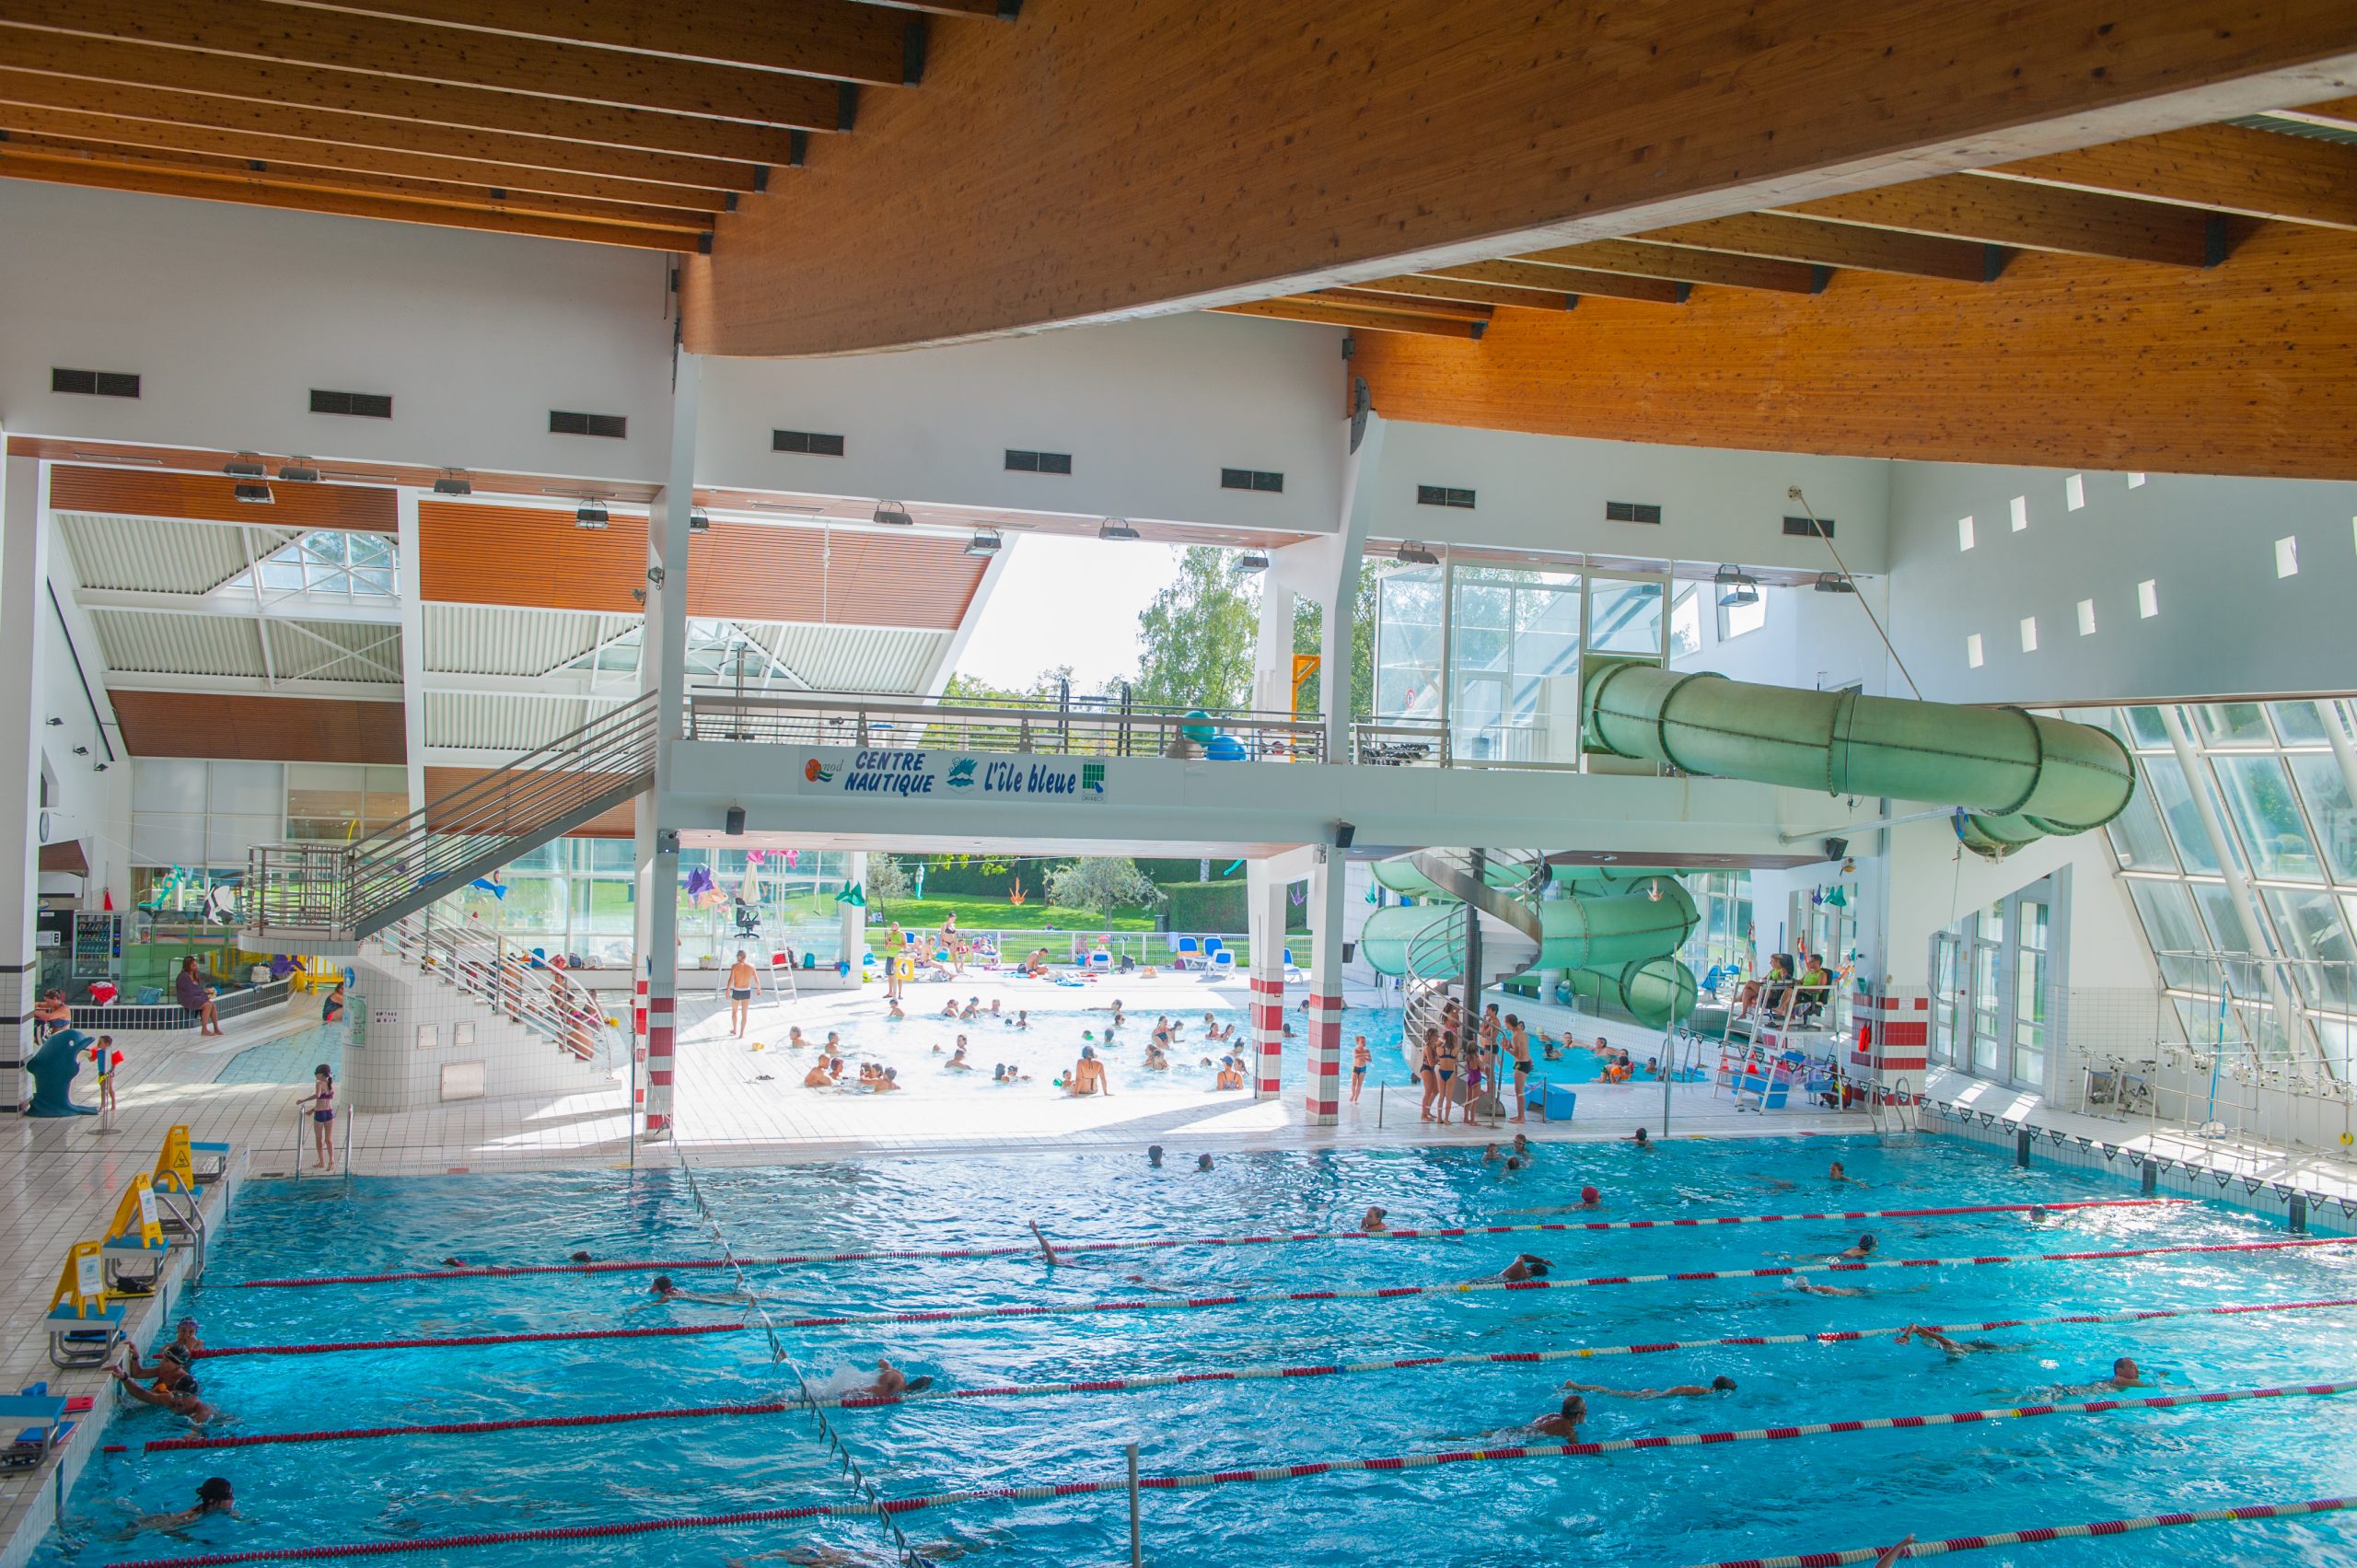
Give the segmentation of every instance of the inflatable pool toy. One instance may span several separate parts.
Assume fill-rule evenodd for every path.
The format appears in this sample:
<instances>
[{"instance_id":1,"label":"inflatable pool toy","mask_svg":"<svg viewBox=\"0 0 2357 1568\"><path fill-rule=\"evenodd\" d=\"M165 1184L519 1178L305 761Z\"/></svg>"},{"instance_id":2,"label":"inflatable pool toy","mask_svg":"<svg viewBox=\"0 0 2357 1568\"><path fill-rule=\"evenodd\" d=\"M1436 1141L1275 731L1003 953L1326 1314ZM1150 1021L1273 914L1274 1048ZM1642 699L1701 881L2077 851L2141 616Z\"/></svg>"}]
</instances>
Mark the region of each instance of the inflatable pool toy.
<instances>
[{"instance_id":1,"label":"inflatable pool toy","mask_svg":"<svg viewBox=\"0 0 2357 1568\"><path fill-rule=\"evenodd\" d=\"M1224 733L1215 733L1204 743L1206 760L1224 761L1238 761L1247 760L1248 753L1243 742L1237 737Z\"/></svg>"},{"instance_id":2,"label":"inflatable pool toy","mask_svg":"<svg viewBox=\"0 0 2357 1568\"><path fill-rule=\"evenodd\" d=\"M754 1040L749 1045L749 1050L752 1051L761 1051L765 1050L765 1042L759 1040Z\"/></svg>"},{"instance_id":3,"label":"inflatable pool toy","mask_svg":"<svg viewBox=\"0 0 2357 1568\"><path fill-rule=\"evenodd\" d=\"M1096 1037L1094 1031L1090 1030L1084 1030L1082 1039L1085 1040L1094 1040Z\"/></svg>"},{"instance_id":4,"label":"inflatable pool toy","mask_svg":"<svg viewBox=\"0 0 2357 1568\"><path fill-rule=\"evenodd\" d=\"M1199 743L1207 743L1213 740L1217 733L1207 714L1201 710L1190 710L1184 717L1186 721L1179 727L1179 734L1186 739Z\"/></svg>"}]
</instances>

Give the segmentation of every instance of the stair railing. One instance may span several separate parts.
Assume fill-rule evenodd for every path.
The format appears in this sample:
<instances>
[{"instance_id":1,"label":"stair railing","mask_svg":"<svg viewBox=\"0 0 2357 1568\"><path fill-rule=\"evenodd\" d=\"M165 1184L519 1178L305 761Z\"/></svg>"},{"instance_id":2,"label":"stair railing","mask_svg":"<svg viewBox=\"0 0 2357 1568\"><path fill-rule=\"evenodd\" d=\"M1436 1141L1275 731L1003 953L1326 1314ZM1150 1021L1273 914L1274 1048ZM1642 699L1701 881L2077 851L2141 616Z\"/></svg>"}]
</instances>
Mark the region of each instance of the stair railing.
<instances>
[{"instance_id":1,"label":"stair railing","mask_svg":"<svg viewBox=\"0 0 2357 1568\"><path fill-rule=\"evenodd\" d=\"M459 989L496 1016L538 1035L577 1061L610 1068L621 1058L621 1040L598 995L566 971L537 962L534 955L498 937L487 937L464 926L435 925L422 912L395 921L374 936L385 960Z\"/></svg>"}]
</instances>

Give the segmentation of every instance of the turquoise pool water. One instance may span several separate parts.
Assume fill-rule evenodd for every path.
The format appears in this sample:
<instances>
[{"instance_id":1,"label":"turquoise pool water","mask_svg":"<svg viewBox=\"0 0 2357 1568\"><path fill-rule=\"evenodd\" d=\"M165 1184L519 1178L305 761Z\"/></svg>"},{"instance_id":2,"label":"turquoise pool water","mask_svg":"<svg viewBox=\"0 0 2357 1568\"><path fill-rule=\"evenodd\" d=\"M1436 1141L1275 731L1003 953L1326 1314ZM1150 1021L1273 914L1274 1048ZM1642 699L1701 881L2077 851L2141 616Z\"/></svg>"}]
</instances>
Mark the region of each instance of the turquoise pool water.
<instances>
[{"instance_id":1,"label":"turquoise pool water","mask_svg":"<svg viewBox=\"0 0 2357 1568\"><path fill-rule=\"evenodd\" d=\"M1500 1463L1145 1495L1146 1561L1170 1568L1403 1563L1504 1568L1546 1563L1677 1564L2357 1490L2357 1396ZM2000 1348L1958 1358L1889 1342L1750 1348L842 1411L839 1428L887 1495L1119 1475L1127 1441L1150 1474L1515 1443L1568 1376L1631 1388L1734 1376L1734 1393L1643 1403L1592 1396L1591 1438L2003 1406L2099 1377L2124 1353L2199 1390L2327 1381L2357 1371L2357 1309L1994 1332ZM1164 1171L1118 1154L982 1156L707 1170L698 1180L739 1252L991 1245L1022 1241L1034 1219L1061 1240L1348 1227L1369 1202L1414 1225L1544 1221L1595 1182L1615 1218L2127 1195L2125 1181L2008 1164L1957 1142L1793 1139L1542 1147L1535 1168L1509 1175L1460 1150L1224 1155L1207 1174L1176 1145ZM948 1387L2105 1311L2357 1296L2357 1248L1851 1274L1866 1296L1816 1297L1767 1279L787 1331L788 1351L816 1382L840 1384L882 1353ZM153 1454L134 1450L183 1423L147 1410L118 1418L110 1437L135 1449L92 1464L36 1561L47 1564L595 1523L848 1499L804 1418L778 1415ZM257 1290L243 1279L480 1263L710 1255L712 1249L676 1172L251 1183L187 1306L213 1345L551 1330L728 1318L726 1310L681 1305L626 1317L647 1276L619 1274ZM754 1271L780 1316L1081 1301L1137 1294L1126 1272L1188 1293L1443 1283L1490 1274L1526 1245L1573 1275L1759 1266L1842 1247L1863 1225L1807 1222L1720 1228L1120 1253L1117 1270L1048 1269L1036 1258L858 1263ZM231 1434L580 1413L780 1398L792 1386L756 1334L211 1360L198 1368ZM2084 1211L2040 1223L2015 1214L1870 1222L1887 1255L1944 1257L2282 1237L2281 1227L2223 1205ZM473 1564L888 1563L881 1529L856 1519L434 1552L416 1561ZM1093 1567L1126 1560L1127 1519L1120 1494L1031 1504L982 1503L906 1516L909 1536L941 1561ZM2357 1521L2325 1519L2019 1548L1962 1561L2087 1568L2197 1559L2219 1568L2357 1561ZM244 1516L124 1544L110 1538L133 1512L180 1505L207 1474L234 1480ZM1835 1190L1825 1178L1835 1156L1871 1187Z\"/></svg>"},{"instance_id":2,"label":"turquoise pool water","mask_svg":"<svg viewBox=\"0 0 2357 1568\"><path fill-rule=\"evenodd\" d=\"M268 1084L309 1085L316 1066L324 1062L341 1078L343 1070L344 1024L315 1026L250 1048L230 1057L212 1081L226 1084Z\"/></svg>"}]
</instances>

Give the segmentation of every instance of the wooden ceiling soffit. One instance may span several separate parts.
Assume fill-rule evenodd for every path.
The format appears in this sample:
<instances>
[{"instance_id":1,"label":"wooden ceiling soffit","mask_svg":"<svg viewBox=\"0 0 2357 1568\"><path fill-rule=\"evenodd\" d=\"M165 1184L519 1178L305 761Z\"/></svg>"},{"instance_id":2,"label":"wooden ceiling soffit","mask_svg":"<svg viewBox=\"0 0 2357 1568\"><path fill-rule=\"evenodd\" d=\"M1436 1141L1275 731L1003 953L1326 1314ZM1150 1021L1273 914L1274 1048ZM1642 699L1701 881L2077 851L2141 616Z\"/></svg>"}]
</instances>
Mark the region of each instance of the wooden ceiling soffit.
<instances>
[{"instance_id":1,"label":"wooden ceiling soffit","mask_svg":"<svg viewBox=\"0 0 2357 1568\"><path fill-rule=\"evenodd\" d=\"M125 751L133 756L392 764L403 762L406 738L401 701L146 691L110 688L108 694L120 726Z\"/></svg>"},{"instance_id":2,"label":"wooden ceiling soffit","mask_svg":"<svg viewBox=\"0 0 2357 1568\"><path fill-rule=\"evenodd\" d=\"M1408 315L1487 322L1492 316L1492 308L1484 304L1426 297L1420 298L1361 288L1338 288L1320 291L1300 297Z\"/></svg>"},{"instance_id":3,"label":"wooden ceiling soffit","mask_svg":"<svg viewBox=\"0 0 2357 1568\"><path fill-rule=\"evenodd\" d=\"M1419 277L1397 277L1353 285L1347 292L1357 295L1376 294L1416 299L1443 300L1490 306L1493 308L1561 311L1575 308L1577 295Z\"/></svg>"},{"instance_id":4,"label":"wooden ceiling soffit","mask_svg":"<svg viewBox=\"0 0 2357 1568\"><path fill-rule=\"evenodd\" d=\"M1305 297L1290 297L1275 300L1247 302L1210 308L1220 312L1375 331L1405 333L1479 341L1488 323L1456 319L1445 317L1402 314L1387 309L1370 308Z\"/></svg>"},{"instance_id":5,"label":"wooden ceiling soffit","mask_svg":"<svg viewBox=\"0 0 2357 1568\"><path fill-rule=\"evenodd\" d=\"M1984 177L2094 192L2116 194L2270 219L2348 229L2357 228L2357 147L2313 137L2226 125L2215 125L2100 145L1975 171Z\"/></svg>"},{"instance_id":6,"label":"wooden ceiling soffit","mask_svg":"<svg viewBox=\"0 0 2357 1568\"><path fill-rule=\"evenodd\" d=\"M1790 210L1804 216L2050 251L2190 268L2212 266L2227 253L2229 230L2218 215L2154 202L1958 174L1805 203Z\"/></svg>"},{"instance_id":7,"label":"wooden ceiling soffit","mask_svg":"<svg viewBox=\"0 0 2357 1568\"><path fill-rule=\"evenodd\" d=\"M11 130L5 147L15 157L44 161L68 168L98 167L280 189L373 197L497 213L527 214L598 224L615 224L662 231L670 249L690 250L709 231L714 211L493 187L484 180L460 183L393 175L326 169L302 165L268 165L226 154L194 154L24 134Z\"/></svg>"},{"instance_id":8,"label":"wooden ceiling soffit","mask_svg":"<svg viewBox=\"0 0 2357 1568\"><path fill-rule=\"evenodd\" d=\"M644 519L616 514L603 531L577 528L573 513L552 507L501 506L471 503L421 501L419 507L419 595L424 600L636 614L643 611L631 591L644 586L647 526Z\"/></svg>"},{"instance_id":9,"label":"wooden ceiling soffit","mask_svg":"<svg viewBox=\"0 0 2357 1568\"><path fill-rule=\"evenodd\" d=\"M273 500L266 505L237 501L232 492L238 482L227 475L146 471L59 463L51 470L51 505L53 510L253 525L277 528L324 529L391 533L395 528L395 496L391 490L326 483L302 483L266 480Z\"/></svg>"},{"instance_id":10,"label":"wooden ceiling soffit","mask_svg":"<svg viewBox=\"0 0 2357 1568\"><path fill-rule=\"evenodd\" d=\"M678 252L709 242L709 233L574 220L525 212L318 190L269 182L258 177L167 172L19 153L9 144L0 144L0 177L420 224Z\"/></svg>"},{"instance_id":11,"label":"wooden ceiling soffit","mask_svg":"<svg viewBox=\"0 0 2357 1568\"><path fill-rule=\"evenodd\" d=\"M2290 109L2265 110L2268 118L2306 124L2329 130L2357 131L2357 97L2325 101Z\"/></svg>"},{"instance_id":12,"label":"wooden ceiling soffit","mask_svg":"<svg viewBox=\"0 0 2357 1568\"><path fill-rule=\"evenodd\" d=\"M88 151L105 147L180 156L198 162L213 158L263 162L281 176L296 179L292 170L337 176L356 185L382 178L616 203L714 213L729 205L732 195L720 190L376 149L353 148L322 142L22 106L0 99L0 127L11 139L37 148L50 144Z\"/></svg>"},{"instance_id":13,"label":"wooden ceiling soffit","mask_svg":"<svg viewBox=\"0 0 2357 1568\"><path fill-rule=\"evenodd\" d=\"M714 258L685 270L686 343L693 351L741 355L829 354L955 341L1280 296L1813 200L1938 170L2007 162L2345 94L2357 60L2357 9L2343 0L2276 0L2259 21L2223 27L2215 0L2056 0L2032 7L1908 3L1864 28L1840 0L1763 0L1760 7L1685 7L1674 28L1653 7L1533 6L1512 0L1459 0L1446 6L1370 6L1359 0L1131 0L1115 25L967 26L929 62L924 91L891 95L889 135L845 138L797 177L792 203L755 203L724 218ZM879 199L924 216L925 244L845 250L839 238L871 223ZM1237 103L1283 106L1257 133L1237 134Z\"/></svg>"},{"instance_id":14,"label":"wooden ceiling soffit","mask_svg":"<svg viewBox=\"0 0 2357 1568\"><path fill-rule=\"evenodd\" d=\"M1666 306L1682 305L1689 295L1692 285L1659 279L1638 277L1516 260L1476 262L1437 269L1422 275L1447 280L1531 289L1550 293L1577 293Z\"/></svg>"},{"instance_id":15,"label":"wooden ceiling soffit","mask_svg":"<svg viewBox=\"0 0 2357 1568\"><path fill-rule=\"evenodd\" d=\"M157 88L143 88L0 68L0 105L14 106L12 112L50 112L142 128L133 139L143 145L177 146L183 133L224 134L255 141L313 144L341 160L336 166L374 169L377 159L417 157L473 162L507 168L562 171L727 192L750 192L766 184L761 166L552 139L548 137L441 125ZM188 150L210 150L209 145L188 145Z\"/></svg>"},{"instance_id":16,"label":"wooden ceiling soffit","mask_svg":"<svg viewBox=\"0 0 2357 1568\"><path fill-rule=\"evenodd\" d=\"M580 44L683 62L739 66L888 87L912 84L922 71L925 20L849 0L765 0L755 6L701 0L661 6L622 5L551 6L531 0L279 0L289 6L448 27L546 43Z\"/></svg>"},{"instance_id":17,"label":"wooden ceiling soffit","mask_svg":"<svg viewBox=\"0 0 2357 1568\"><path fill-rule=\"evenodd\" d=\"M274 104L374 115L389 121L493 131L691 157L775 166L795 162L795 134L790 129L674 113L622 109L589 102L563 102L512 92L469 87L437 86L390 76L296 65L0 25L0 60L14 69L143 88L156 87Z\"/></svg>"},{"instance_id":18,"label":"wooden ceiling soffit","mask_svg":"<svg viewBox=\"0 0 2357 1568\"><path fill-rule=\"evenodd\" d=\"M1627 274L1650 279L1805 295L1821 293L1829 279L1829 267L1738 255L1722 255L1631 240L1608 240L1527 253L1515 260Z\"/></svg>"},{"instance_id":19,"label":"wooden ceiling soffit","mask_svg":"<svg viewBox=\"0 0 2357 1568\"><path fill-rule=\"evenodd\" d=\"M844 128L845 99L833 84L792 75L403 22L349 13L310 11L261 0L207 0L196 6L180 0L6 0L0 16L12 27L292 66L357 73L394 80L493 90L512 95L771 125L832 131ZM172 61L158 58L150 83L172 86Z\"/></svg>"},{"instance_id":20,"label":"wooden ceiling soffit","mask_svg":"<svg viewBox=\"0 0 2357 1568\"><path fill-rule=\"evenodd\" d=\"M2002 246L1887 229L1874 229L1770 212L1736 215L1650 231L1636 238L1655 243L1827 266L1978 284L1995 280L2012 252Z\"/></svg>"}]
</instances>

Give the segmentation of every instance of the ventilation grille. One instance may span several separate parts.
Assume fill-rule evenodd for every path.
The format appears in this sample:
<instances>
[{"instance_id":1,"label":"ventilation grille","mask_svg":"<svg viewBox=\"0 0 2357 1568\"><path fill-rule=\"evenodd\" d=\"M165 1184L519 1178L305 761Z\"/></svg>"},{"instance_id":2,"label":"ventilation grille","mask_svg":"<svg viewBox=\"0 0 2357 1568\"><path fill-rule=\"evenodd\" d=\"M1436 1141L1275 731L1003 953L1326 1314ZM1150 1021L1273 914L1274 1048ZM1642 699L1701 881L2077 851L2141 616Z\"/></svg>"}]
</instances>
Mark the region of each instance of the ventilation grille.
<instances>
[{"instance_id":1,"label":"ventilation grille","mask_svg":"<svg viewBox=\"0 0 2357 1568\"><path fill-rule=\"evenodd\" d=\"M310 392L309 411L314 413L389 419L392 417L393 398L389 395L313 389Z\"/></svg>"},{"instance_id":2,"label":"ventilation grille","mask_svg":"<svg viewBox=\"0 0 2357 1568\"><path fill-rule=\"evenodd\" d=\"M772 450L777 452L839 457L845 456L845 437L839 434L825 434L794 430L773 429L772 434Z\"/></svg>"},{"instance_id":3,"label":"ventilation grille","mask_svg":"<svg viewBox=\"0 0 2357 1568\"><path fill-rule=\"evenodd\" d=\"M1228 468L1222 468L1221 486L1225 489L1282 493L1283 489L1283 473Z\"/></svg>"},{"instance_id":4,"label":"ventilation grille","mask_svg":"<svg viewBox=\"0 0 2357 1568\"><path fill-rule=\"evenodd\" d=\"M1070 474L1073 470L1072 454L1013 449L1004 451L1004 466L1006 470L1062 474Z\"/></svg>"},{"instance_id":5,"label":"ventilation grille","mask_svg":"<svg viewBox=\"0 0 2357 1568\"><path fill-rule=\"evenodd\" d=\"M1606 505L1606 520L1653 525L1659 525L1662 521L1662 507L1658 505L1608 500Z\"/></svg>"},{"instance_id":6,"label":"ventilation grille","mask_svg":"<svg viewBox=\"0 0 2357 1568\"><path fill-rule=\"evenodd\" d=\"M549 430L553 434L597 436L620 439L626 436L627 419L623 416L552 410L549 416Z\"/></svg>"},{"instance_id":7,"label":"ventilation grille","mask_svg":"<svg viewBox=\"0 0 2357 1568\"><path fill-rule=\"evenodd\" d=\"M1816 519L1805 517L1786 516L1782 520L1782 532L1785 536L1833 538L1836 532L1836 520L1829 517Z\"/></svg>"},{"instance_id":8,"label":"ventilation grille","mask_svg":"<svg viewBox=\"0 0 2357 1568\"><path fill-rule=\"evenodd\" d=\"M103 396L137 399L141 393L141 378L139 375L70 368L52 368L52 393Z\"/></svg>"},{"instance_id":9,"label":"ventilation grille","mask_svg":"<svg viewBox=\"0 0 2357 1568\"><path fill-rule=\"evenodd\" d=\"M1476 494L1473 490L1419 484L1417 494L1418 505L1472 509L1476 506Z\"/></svg>"}]
</instances>

